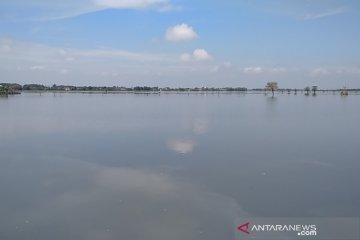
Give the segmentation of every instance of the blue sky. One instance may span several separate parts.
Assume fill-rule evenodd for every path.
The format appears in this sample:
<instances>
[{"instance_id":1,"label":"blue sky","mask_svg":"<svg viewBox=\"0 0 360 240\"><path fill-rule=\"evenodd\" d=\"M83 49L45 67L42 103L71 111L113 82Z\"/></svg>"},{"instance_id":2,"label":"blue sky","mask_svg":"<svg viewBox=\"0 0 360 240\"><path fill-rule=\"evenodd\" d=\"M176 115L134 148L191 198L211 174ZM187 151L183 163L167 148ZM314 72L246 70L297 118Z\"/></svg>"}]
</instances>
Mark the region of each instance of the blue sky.
<instances>
[{"instance_id":1,"label":"blue sky","mask_svg":"<svg viewBox=\"0 0 360 240\"><path fill-rule=\"evenodd\" d=\"M302 88L308 85L317 85L322 88L360 87L360 29L358 25L360 21L360 2L356 0L236 0L200 0L196 1L184 0L66 0L59 1L46 0L0 0L0 77L2 82L85 85L103 85L134 86L138 85L184 87L207 86L243 86L251 88L263 87L267 81L278 81L281 88L293 87Z\"/></svg>"}]
</instances>

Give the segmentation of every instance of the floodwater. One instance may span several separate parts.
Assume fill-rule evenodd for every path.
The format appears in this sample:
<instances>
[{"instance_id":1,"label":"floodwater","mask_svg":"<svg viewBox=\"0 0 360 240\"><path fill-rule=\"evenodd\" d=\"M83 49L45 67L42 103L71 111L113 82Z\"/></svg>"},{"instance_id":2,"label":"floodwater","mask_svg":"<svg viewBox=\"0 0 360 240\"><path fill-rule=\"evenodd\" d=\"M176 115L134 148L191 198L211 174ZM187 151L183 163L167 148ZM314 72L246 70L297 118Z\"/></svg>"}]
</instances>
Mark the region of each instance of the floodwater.
<instances>
[{"instance_id":1,"label":"floodwater","mask_svg":"<svg viewBox=\"0 0 360 240\"><path fill-rule=\"evenodd\" d=\"M32 239L37 240L119 240L220 240L234 239L234 219L241 217L360 217L360 95L352 95L345 97L330 94L313 96L278 94L274 98L260 94L127 94L24 93L20 96L0 97L0 240Z\"/></svg>"}]
</instances>

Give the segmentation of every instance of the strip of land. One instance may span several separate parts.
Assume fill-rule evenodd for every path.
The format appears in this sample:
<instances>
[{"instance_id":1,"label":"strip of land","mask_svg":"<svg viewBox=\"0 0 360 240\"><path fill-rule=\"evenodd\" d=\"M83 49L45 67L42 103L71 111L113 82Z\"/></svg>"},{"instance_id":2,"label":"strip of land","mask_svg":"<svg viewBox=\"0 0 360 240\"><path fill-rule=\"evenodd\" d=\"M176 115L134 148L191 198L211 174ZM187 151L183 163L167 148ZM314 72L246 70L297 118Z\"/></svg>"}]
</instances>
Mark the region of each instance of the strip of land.
<instances>
[{"instance_id":1,"label":"strip of land","mask_svg":"<svg viewBox=\"0 0 360 240\"><path fill-rule=\"evenodd\" d=\"M114 86L110 87L104 86L83 86L61 85L57 85L47 86L39 84L25 84L23 85L15 83L0 83L0 95L8 95L19 94L22 92L30 91L45 92L79 92L120 93L124 92L145 93L173 92L266 92L270 90L266 88L260 88L248 89L245 87L225 87L221 88L211 87L178 88L162 87L158 87L140 86L132 87ZM295 93L315 94L320 92L324 93L329 92L342 92L342 93L346 90L346 92L360 92L360 89L323 89L318 89L316 85L311 88L306 86L304 89L291 88L281 89L282 88L276 89L277 92L284 93Z\"/></svg>"}]
</instances>

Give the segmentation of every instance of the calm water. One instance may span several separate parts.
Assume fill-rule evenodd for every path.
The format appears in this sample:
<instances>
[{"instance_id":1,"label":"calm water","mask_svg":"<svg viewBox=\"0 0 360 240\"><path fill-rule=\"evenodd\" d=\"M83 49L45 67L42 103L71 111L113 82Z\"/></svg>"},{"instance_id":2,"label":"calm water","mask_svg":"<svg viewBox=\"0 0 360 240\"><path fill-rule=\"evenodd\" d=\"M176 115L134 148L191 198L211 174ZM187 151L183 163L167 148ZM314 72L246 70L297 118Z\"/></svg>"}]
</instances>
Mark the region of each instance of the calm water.
<instances>
[{"instance_id":1,"label":"calm water","mask_svg":"<svg viewBox=\"0 0 360 240\"><path fill-rule=\"evenodd\" d=\"M315 97L300 95L277 95L274 99L260 94L204 95L168 94L164 95L102 94L26 94L0 99L0 239L67 240L119 240L191 240L195 239L218 240L234 239L234 218L242 217L360 217L360 96L319 95Z\"/></svg>"}]
</instances>

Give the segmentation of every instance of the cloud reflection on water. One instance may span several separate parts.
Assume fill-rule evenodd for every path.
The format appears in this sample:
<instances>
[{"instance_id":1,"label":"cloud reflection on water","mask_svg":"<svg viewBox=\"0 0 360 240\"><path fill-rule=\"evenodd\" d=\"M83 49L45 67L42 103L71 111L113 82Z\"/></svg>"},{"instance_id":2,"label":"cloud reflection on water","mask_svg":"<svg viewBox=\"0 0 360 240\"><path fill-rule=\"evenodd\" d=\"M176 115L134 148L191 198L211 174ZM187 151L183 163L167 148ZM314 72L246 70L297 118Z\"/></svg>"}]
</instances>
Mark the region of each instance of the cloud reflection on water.
<instances>
[{"instance_id":1,"label":"cloud reflection on water","mask_svg":"<svg viewBox=\"0 0 360 240\"><path fill-rule=\"evenodd\" d=\"M136 168L106 167L74 159L44 157L43 159L32 159L32 168L37 168L37 173L30 169L17 169L21 165L13 165L11 170L18 170L18 176L9 175L5 176L9 182L15 177L17 182L22 183L16 187L23 189L17 193L23 203L23 208L11 208L15 205L0 204L0 212L5 206L8 213L7 223L0 226L0 232L14 239L20 239L24 237L31 239L86 239L90 240L117 239L145 239L152 240L171 239L175 240L192 239L219 239L227 235L230 240L233 233L232 222L240 211L239 207L233 199L216 193L206 191L195 185L158 172ZM32 189L33 198L27 199L26 189ZM43 182L51 183L44 186Z\"/></svg>"},{"instance_id":2,"label":"cloud reflection on water","mask_svg":"<svg viewBox=\"0 0 360 240\"><path fill-rule=\"evenodd\" d=\"M171 150L178 153L183 154L187 154L192 152L196 144L197 143L193 140L189 139L174 139L167 141L167 147Z\"/></svg>"},{"instance_id":3,"label":"cloud reflection on water","mask_svg":"<svg viewBox=\"0 0 360 240\"><path fill-rule=\"evenodd\" d=\"M206 119L196 118L193 123L193 131L198 134L205 134L208 130L208 121Z\"/></svg>"}]
</instances>

